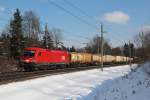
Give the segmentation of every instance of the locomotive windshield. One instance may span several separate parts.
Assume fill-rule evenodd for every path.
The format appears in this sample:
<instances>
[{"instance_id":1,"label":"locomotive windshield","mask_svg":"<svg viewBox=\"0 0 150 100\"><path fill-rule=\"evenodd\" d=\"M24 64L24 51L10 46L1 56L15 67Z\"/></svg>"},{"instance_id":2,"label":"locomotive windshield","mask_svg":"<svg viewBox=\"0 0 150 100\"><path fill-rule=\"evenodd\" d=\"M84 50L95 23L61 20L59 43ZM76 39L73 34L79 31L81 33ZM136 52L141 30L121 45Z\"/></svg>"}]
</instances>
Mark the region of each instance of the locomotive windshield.
<instances>
[{"instance_id":1,"label":"locomotive windshield","mask_svg":"<svg viewBox=\"0 0 150 100\"><path fill-rule=\"evenodd\" d=\"M25 56L33 57L35 55L35 51L25 51L24 53L24 57Z\"/></svg>"}]
</instances>

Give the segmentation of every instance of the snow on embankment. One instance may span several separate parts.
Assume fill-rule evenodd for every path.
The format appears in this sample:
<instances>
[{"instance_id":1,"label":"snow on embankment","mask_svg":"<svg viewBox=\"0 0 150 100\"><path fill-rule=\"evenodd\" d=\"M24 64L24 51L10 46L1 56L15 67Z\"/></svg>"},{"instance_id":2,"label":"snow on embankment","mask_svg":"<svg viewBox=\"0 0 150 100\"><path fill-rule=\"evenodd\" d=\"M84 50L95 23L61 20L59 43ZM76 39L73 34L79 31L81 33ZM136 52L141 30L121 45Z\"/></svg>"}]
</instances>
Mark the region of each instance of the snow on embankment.
<instances>
[{"instance_id":1,"label":"snow on embankment","mask_svg":"<svg viewBox=\"0 0 150 100\"><path fill-rule=\"evenodd\" d=\"M150 100L150 94L149 96L150 90L150 63L146 63L142 65L141 65L134 71L122 77L117 78L113 80L109 80L105 81L100 85L95 88L90 94L84 97L83 97L79 99L92 100Z\"/></svg>"},{"instance_id":2,"label":"snow on embankment","mask_svg":"<svg viewBox=\"0 0 150 100\"><path fill-rule=\"evenodd\" d=\"M25 81L21 82L12 83L0 86L0 100L71 100L84 99L91 100L96 98L97 97L99 98L97 94L95 93L101 93L101 91L102 90L103 93L107 92L107 86L111 86L112 82L110 81L113 80L126 74L130 72L130 67L127 65L123 66L120 66L108 68L104 68L104 69L103 73L100 69L93 69L84 71L80 71L71 73L63 74L48 76L30 80ZM103 89L99 89L97 88L101 88L101 84ZM104 86L103 84L107 83Z\"/></svg>"}]
</instances>

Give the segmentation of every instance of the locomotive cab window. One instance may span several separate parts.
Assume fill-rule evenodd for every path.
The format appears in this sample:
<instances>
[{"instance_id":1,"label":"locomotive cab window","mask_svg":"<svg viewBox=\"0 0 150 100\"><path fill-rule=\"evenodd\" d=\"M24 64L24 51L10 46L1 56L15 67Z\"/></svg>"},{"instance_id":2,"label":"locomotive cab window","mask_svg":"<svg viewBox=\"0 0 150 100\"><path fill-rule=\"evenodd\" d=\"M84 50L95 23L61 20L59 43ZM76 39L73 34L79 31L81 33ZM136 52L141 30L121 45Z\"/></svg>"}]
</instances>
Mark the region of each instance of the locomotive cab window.
<instances>
[{"instance_id":1,"label":"locomotive cab window","mask_svg":"<svg viewBox=\"0 0 150 100\"><path fill-rule=\"evenodd\" d=\"M25 51L24 54L24 56L33 57L35 55L35 51Z\"/></svg>"}]
</instances>

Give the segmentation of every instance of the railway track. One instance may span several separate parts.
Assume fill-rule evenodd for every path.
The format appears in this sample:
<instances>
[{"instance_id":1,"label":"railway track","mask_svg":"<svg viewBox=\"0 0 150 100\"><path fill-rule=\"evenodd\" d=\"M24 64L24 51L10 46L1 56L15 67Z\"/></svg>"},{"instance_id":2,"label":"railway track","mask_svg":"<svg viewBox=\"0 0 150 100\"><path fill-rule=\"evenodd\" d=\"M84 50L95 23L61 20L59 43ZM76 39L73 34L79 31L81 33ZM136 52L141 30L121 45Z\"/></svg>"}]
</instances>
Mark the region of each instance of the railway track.
<instances>
[{"instance_id":1,"label":"railway track","mask_svg":"<svg viewBox=\"0 0 150 100\"><path fill-rule=\"evenodd\" d=\"M100 66L89 66L91 67L87 66L89 67L84 67L68 68L63 69L47 70L38 71L30 72L21 72L17 71L13 72L1 73L0 76L0 85L9 83L14 82L27 80L36 78L41 77L53 75L68 73L79 71L85 70L92 69L100 68ZM105 67L120 66L115 64L113 65L106 65L103 67ZM123 65L122 63L121 65Z\"/></svg>"}]
</instances>

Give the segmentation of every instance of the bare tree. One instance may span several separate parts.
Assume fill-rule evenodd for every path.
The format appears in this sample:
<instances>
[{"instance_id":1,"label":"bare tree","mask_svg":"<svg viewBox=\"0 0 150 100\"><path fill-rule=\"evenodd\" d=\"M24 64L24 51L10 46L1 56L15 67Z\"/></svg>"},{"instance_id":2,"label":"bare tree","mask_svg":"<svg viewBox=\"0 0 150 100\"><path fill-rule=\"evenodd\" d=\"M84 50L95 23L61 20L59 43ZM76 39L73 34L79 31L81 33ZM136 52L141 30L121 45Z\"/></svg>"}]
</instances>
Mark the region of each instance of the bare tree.
<instances>
[{"instance_id":1,"label":"bare tree","mask_svg":"<svg viewBox=\"0 0 150 100\"><path fill-rule=\"evenodd\" d=\"M40 27L40 23L39 18L36 14L36 13L32 11L28 11L24 13L23 20L23 31L24 35L31 39L38 40L38 35L40 32L41 28Z\"/></svg>"},{"instance_id":2,"label":"bare tree","mask_svg":"<svg viewBox=\"0 0 150 100\"><path fill-rule=\"evenodd\" d=\"M139 48L144 46L144 36L145 38L144 34L145 36L144 32L139 32L139 34L134 37L134 41L137 47L139 47Z\"/></svg>"},{"instance_id":3,"label":"bare tree","mask_svg":"<svg viewBox=\"0 0 150 100\"><path fill-rule=\"evenodd\" d=\"M100 52L101 44L101 37L100 37L96 35L87 45L85 48L87 52L92 53L96 53ZM104 44L104 53L106 54L110 54L111 52L111 47L106 39L103 40Z\"/></svg>"},{"instance_id":4,"label":"bare tree","mask_svg":"<svg viewBox=\"0 0 150 100\"><path fill-rule=\"evenodd\" d=\"M55 28L53 28L50 30L53 36L53 40L56 48L58 48L58 45L62 45L62 41L61 43L62 37L62 33L61 29Z\"/></svg>"},{"instance_id":5,"label":"bare tree","mask_svg":"<svg viewBox=\"0 0 150 100\"><path fill-rule=\"evenodd\" d=\"M143 31L141 32L137 35L134 37L134 40L137 47L136 52L136 56L140 57L145 60L150 58L150 31Z\"/></svg>"}]
</instances>

